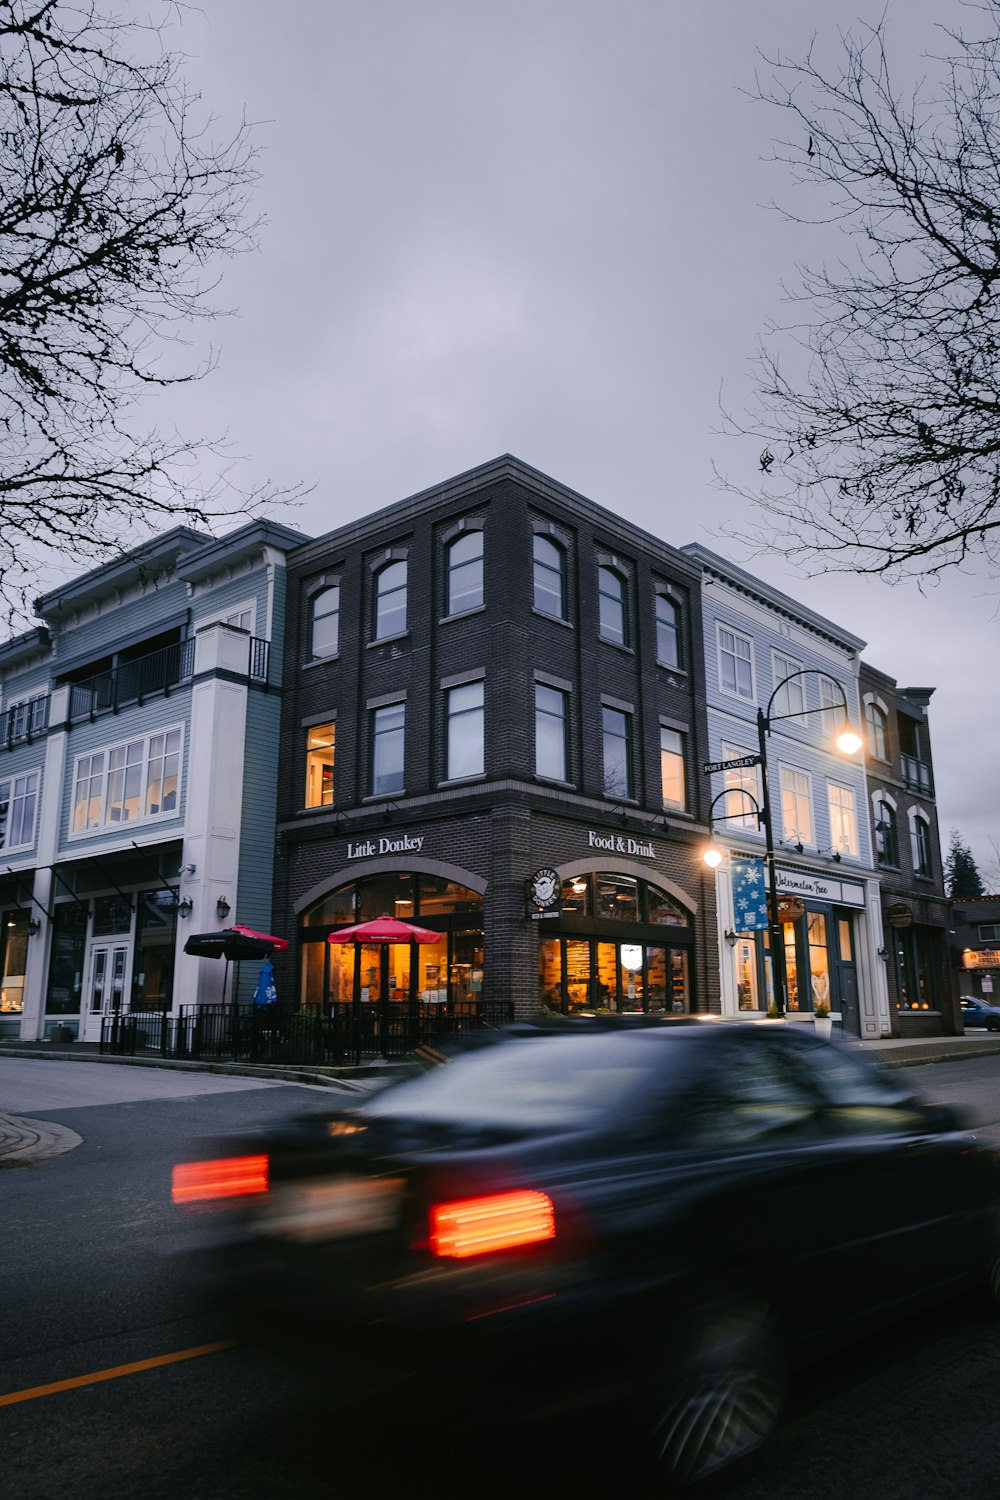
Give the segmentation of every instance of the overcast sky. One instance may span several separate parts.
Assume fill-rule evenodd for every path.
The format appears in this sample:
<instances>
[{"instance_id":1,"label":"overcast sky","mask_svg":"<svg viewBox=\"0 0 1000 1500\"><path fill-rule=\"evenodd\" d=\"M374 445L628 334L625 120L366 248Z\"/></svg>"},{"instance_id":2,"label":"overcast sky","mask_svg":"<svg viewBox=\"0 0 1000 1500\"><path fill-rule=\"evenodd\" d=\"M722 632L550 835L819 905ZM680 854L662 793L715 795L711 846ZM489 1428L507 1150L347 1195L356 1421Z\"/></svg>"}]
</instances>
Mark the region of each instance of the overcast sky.
<instances>
[{"instance_id":1,"label":"overcast sky","mask_svg":"<svg viewBox=\"0 0 1000 1500\"><path fill-rule=\"evenodd\" d=\"M220 298L240 314L212 328L222 359L213 376L150 409L189 432L226 430L240 455L239 482L315 483L303 507L278 517L315 535L508 451L675 545L702 540L869 641L866 658L905 685L936 685L930 713L943 843L958 825L984 869L994 863L989 838L1000 840L997 583L961 577L928 592L832 576L807 581L780 558L754 558L724 537L737 503L712 486L712 464L752 481L757 447L718 436L720 389L734 406L749 394L750 360L766 318L781 315L779 280L800 259L837 253L835 231L793 230L765 204L789 186L783 169L766 160L784 118L748 98L760 50L800 55L810 36L880 15L884 0L340 0L287 0L278 13L262 0L207 0L203 12L187 11L180 38L191 77L224 124L246 109L263 150L257 203L268 219L258 251L227 269ZM932 22L960 16L960 0L889 0L890 27L902 79L935 40Z\"/></svg>"}]
</instances>

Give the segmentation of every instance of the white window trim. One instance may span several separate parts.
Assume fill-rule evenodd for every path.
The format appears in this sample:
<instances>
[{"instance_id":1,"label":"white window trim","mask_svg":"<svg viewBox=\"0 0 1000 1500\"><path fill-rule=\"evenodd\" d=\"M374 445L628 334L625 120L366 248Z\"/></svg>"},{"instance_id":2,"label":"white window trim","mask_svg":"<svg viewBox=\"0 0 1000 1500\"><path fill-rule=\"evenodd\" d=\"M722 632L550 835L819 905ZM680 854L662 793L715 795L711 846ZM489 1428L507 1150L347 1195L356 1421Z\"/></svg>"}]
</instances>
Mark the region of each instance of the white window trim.
<instances>
[{"instance_id":1,"label":"white window trim","mask_svg":"<svg viewBox=\"0 0 1000 1500\"><path fill-rule=\"evenodd\" d=\"M730 785L727 780L727 773L723 772L723 790L736 793L741 786L755 797L757 805L756 810L746 799L740 799L744 814L753 821L749 824L744 824L731 814L726 820L725 827L719 831L739 830L739 836L764 836L758 814L762 808L762 796L761 767L759 763L748 767L738 768L739 784ZM721 744L721 759L726 760L742 758L758 752L723 740ZM753 787L746 786L746 782L752 779Z\"/></svg>"},{"instance_id":2,"label":"white window trim","mask_svg":"<svg viewBox=\"0 0 1000 1500\"><path fill-rule=\"evenodd\" d=\"M134 736L95 746L74 758L69 798L69 824L66 841L77 841L128 832L138 827L155 825L164 821L177 820L182 814L183 777L185 742L185 725L181 722L149 729L143 736ZM98 753L105 756L102 778L102 819L106 808L109 771L108 760L113 751L142 739L144 746L144 783L143 796L145 796L145 773L149 760L148 748L151 738L160 734L166 735L179 731L177 802L176 808L154 814L140 816L122 823L101 822L97 826L73 830L80 760Z\"/></svg>"},{"instance_id":3,"label":"white window trim","mask_svg":"<svg viewBox=\"0 0 1000 1500\"><path fill-rule=\"evenodd\" d=\"M684 812L689 811L690 791L688 784L687 755L687 733L661 721L660 726L660 786L662 806L666 809ZM663 749L663 731L677 735L680 745L679 750L668 752L678 757L680 763L681 801L669 801L664 794L662 765Z\"/></svg>"},{"instance_id":4,"label":"white window trim","mask_svg":"<svg viewBox=\"0 0 1000 1500\"><path fill-rule=\"evenodd\" d=\"M862 701L862 719L864 747L866 753L884 764L891 764L890 737L890 717L888 707L882 698L872 692L864 693ZM869 744L867 715L866 710L869 705L873 705L881 711L884 721L883 729L887 753L883 756L874 751Z\"/></svg>"},{"instance_id":5,"label":"white window trim","mask_svg":"<svg viewBox=\"0 0 1000 1500\"><path fill-rule=\"evenodd\" d=\"M0 776L0 782L13 782L19 777L35 775L37 779L35 790L35 805L32 818L31 835L29 839L16 844L9 843L5 841L0 842L0 852L7 854L32 848L36 840L38 816L40 810L42 771L41 766L34 766L19 769Z\"/></svg>"},{"instance_id":6,"label":"white window trim","mask_svg":"<svg viewBox=\"0 0 1000 1500\"><path fill-rule=\"evenodd\" d=\"M716 624L718 688L720 693L740 703L757 703L757 688L754 641L752 637L741 630L721 620L717 620ZM750 648L749 660L751 681L751 692L749 697L729 690L724 686L721 659L722 650L721 634L723 630L746 642Z\"/></svg>"},{"instance_id":7,"label":"white window trim","mask_svg":"<svg viewBox=\"0 0 1000 1500\"><path fill-rule=\"evenodd\" d=\"M827 806L829 822L831 847L840 853L844 858L856 860L860 859L860 834L857 789L849 784L827 781ZM853 849L842 847L834 841L834 806L831 793L835 790L849 793L852 803L855 841L858 846Z\"/></svg>"},{"instance_id":8,"label":"white window trim","mask_svg":"<svg viewBox=\"0 0 1000 1500\"><path fill-rule=\"evenodd\" d=\"M799 659L786 653L778 648L772 646L771 654L772 690L773 708L777 709L779 705L774 696L780 684L796 673L804 670L804 663ZM795 678L795 684L801 693L801 709L791 709L789 704L784 711L801 717L804 724L808 722L804 717L809 707L807 699L806 678ZM792 671L778 670L777 658L792 666ZM781 714L775 715L780 718Z\"/></svg>"},{"instance_id":9,"label":"white window trim","mask_svg":"<svg viewBox=\"0 0 1000 1500\"><path fill-rule=\"evenodd\" d=\"M782 841L790 841L793 837L812 849L818 847L816 836L816 810L812 774L804 768L790 763L780 762L779 767L778 783L779 799L779 812ZM804 838L798 830L794 835L785 832L783 775L786 770L804 776L808 785L808 796L811 828L809 838Z\"/></svg>"},{"instance_id":10,"label":"white window trim","mask_svg":"<svg viewBox=\"0 0 1000 1500\"><path fill-rule=\"evenodd\" d=\"M931 819L923 810L915 806L911 806L907 811L907 816L909 828L911 858L914 875L924 879L933 878L933 842L931 836ZM927 871L922 871L918 868L916 830L915 826L919 821L926 828L928 853L929 857Z\"/></svg>"}]
</instances>

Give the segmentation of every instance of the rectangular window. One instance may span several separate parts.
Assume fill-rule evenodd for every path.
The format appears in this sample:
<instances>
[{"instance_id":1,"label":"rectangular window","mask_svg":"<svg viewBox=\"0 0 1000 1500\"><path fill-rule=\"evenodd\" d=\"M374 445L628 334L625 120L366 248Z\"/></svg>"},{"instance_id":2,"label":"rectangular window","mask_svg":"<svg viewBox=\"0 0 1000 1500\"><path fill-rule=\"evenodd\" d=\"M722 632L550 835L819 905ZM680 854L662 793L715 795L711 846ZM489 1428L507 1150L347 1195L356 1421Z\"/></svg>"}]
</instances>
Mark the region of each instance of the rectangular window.
<instances>
[{"instance_id":1,"label":"rectangular window","mask_svg":"<svg viewBox=\"0 0 1000 1500\"><path fill-rule=\"evenodd\" d=\"M844 702L845 696L836 680L824 675L819 676L819 686L821 711L820 718L824 738L832 739L844 728L846 717Z\"/></svg>"},{"instance_id":2,"label":"rectangular window","mask_svg":"<svg viewBox=\"0 0 1000 1500\"><path fill-rule=\"evenodd\" d=\"M979 942L985 942L1000 941L1000 924L980 924L978 928L979 938Z\"/></svg>"},{"instance_id":3,"label":"rectangular window","mask_svg":"<svg viewBox=\"0 0 1000 1500\"><path fill-rule=\"evenodd\" d=\"M372 794L377 795L389 794L403 790L404 779L405 703L396 703L373 711L371 751L372 757Z\"/></svg>"},{"instance_id":4,"label":"rectangular window","mask_svg":"<svg viewBox=\"0 0 1000 1500\"><path fill-rule=\"evenodd\" d=\"M752 645L750 639L720 624L718 631L719 677L723 691L751 701L754 697L753 678Z\"/></svg>"},{"instance_id":5,"label":"rectangular window","mask_svg":"<svg viewBox=\"0 0 1000 1500\"><path fill-rule=\"evenodd\" d=\"M677 731L661 726L660 739L662 794L664 806L682 809L686 807L684 748L684 736Z\"/></svg>"},{"instance_id":6,"label":"rectangular window","mask_svg":"<svg viewBox=\"0 0 1000 1500\"><path fill-rule=\"evenodd\" d=\"M35 770L0 781L0 848L7 850L29 846L33 842L39 775L39 771Z\"/></svg>"},{"instance_id":7,"label":"rectangular window","mask_svg":"<svg viewBox=\"0 0 1000 1500\"><path fill-rule=\"evenodd\" d=\"M564 782L568 780L567 765L567 696L564 692L536 682L535 689L535 770L537 776Z\"/></svg>"},{"instance_id":8,"label":"rectangular window","mask_svg":"<svg viewBox=\"0 0 1000 1500\"><path fill-rule=\"evenodd\" d=\"M447 759L446 780L457 780L484 774L485 764L484 711L484 682L478 681L450 689L447 695Z\"/></svg>"},{"instance_id":9,"label":"rectangular window","mask_svg":"<svg viewBox=\"0 0 1000 1500\"><path fill-rule=\"evenodd\" d=\"M811 781L808 773L782 765L780 773L783 837L788 840L809 844L813 844Z\"/></svg>"},{"instance_id":10,"label":"rectangular window","mask_svg":"<svg viewBox=\"0 0 1000 1500\"><path fill-rule=\"evenodd\" d=\"M855 797L853 789L829 783L828 787L831 842L833 849L855 857L859 854L858 832Z\"/></svg>"},{"instance_id":11,"label":"rectangular window","mask_svg":"<svg viewBox=\"0 0 1000 1500\"><path fill-rule=\"evenodd\" d=\"M806 707L804 688L805 678L793 676L802 670L802 662L777 651L772 651L772 662L774 695L771 713L772 717L793 716L803 714ZM786 681L789 677L794 680Z\"/></svg>"},{"instance_id":12,"label":"rectangular window","mask_svg":"<svg viewBox=\"0 0 1000 1500\"><path fill-rule=\"evenodd\" d=\"M175 728L79 757L75 767L72 832L79 833L101 828L113 828L131 822L176 814L178 810L181 750L181 729Z\"/></svg>"},{"instance_id":13,"label":"rectangular window","mask_svg":"<svg viewBox=\"0 0 1000 1500\"><path fill-rule=\"evenodd\" d=\"M919 875L927 877L931 876L931 850L929 824L926 819L920 816L913 816L911 820L911 848L914 872Z\"/></svg>"},{"instance_id":14,"label":"rectangular window","mask_svg":"<svg viewBox=\"0 0 1000 1500\"><path fill-rule=\"evenodd\" d=\"M309 727L306 731L306 748L305 807L334 806L334 773L335 727L333 721Z\"/></svg>"},{"instance_id":15,"label":"rectangular window","mask_svg":"<svg viewBox=\"0 0 1000 1500\"><path fill-rule=\"evenodd\" d=\"M604 791L607 796L630 798L634 795L631 766L631 714L604 706L602 710Z\"/></svg>"},{"instance_id":16,"label":"rectangular window","mask_svg":"<svg viewBox=\"0 0 1000 1500\"><path fill-rule=\"evenodd\" d=\"M724 773L724 785L728 794L725 800L726 826L730 828L744 828L759 831L760 825L757 814L762 800L759 766L733 767ZM722 756L724 760L740 759L752 753L743 747L722 743Z\"/></svg>"}]
</instances>

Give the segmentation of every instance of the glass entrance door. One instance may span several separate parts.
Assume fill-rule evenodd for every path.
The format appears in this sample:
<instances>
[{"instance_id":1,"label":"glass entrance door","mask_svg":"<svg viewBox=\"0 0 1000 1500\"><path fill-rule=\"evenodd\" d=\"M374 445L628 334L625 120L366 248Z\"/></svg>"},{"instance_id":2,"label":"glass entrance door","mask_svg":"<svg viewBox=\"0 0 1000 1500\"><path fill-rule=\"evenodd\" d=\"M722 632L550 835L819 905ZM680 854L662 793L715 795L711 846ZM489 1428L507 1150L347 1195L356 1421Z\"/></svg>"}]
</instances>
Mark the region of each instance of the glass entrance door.
<instances>
[{"instance_id":1,"label":"glass entrance door","mask_svg":"<svg viewBox=\"0 0 1000 1500\"><path fill-rule=\"evenodd\" d=\"M84 1041L100 1041L102 1018L120 1013L124 1007L129 950L128 944L121 943L92 944L90 949L83 1021Z\"/></svg>"}]
</instances>

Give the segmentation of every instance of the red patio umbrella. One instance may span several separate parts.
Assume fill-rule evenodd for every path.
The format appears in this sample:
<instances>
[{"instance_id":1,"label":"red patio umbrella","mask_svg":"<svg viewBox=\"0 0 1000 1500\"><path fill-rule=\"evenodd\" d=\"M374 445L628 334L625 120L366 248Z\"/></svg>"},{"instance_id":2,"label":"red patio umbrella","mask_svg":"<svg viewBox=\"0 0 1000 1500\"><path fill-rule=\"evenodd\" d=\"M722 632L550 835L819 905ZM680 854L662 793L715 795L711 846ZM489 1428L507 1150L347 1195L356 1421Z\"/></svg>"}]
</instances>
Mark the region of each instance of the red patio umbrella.
<instances>
[{"instance_id":1,"label":"red patio umbrella","mask_svg":"<svg viewBox=\"0 0 1000 1500\"><path fill-rule=\"evenodd\" d=\"M443 935L391 917L384 915L378 918L344 928L330 934L328 939L331 943L388 944L415 942L425 944L439 943Z\"/></svg>"}]
</instances>

